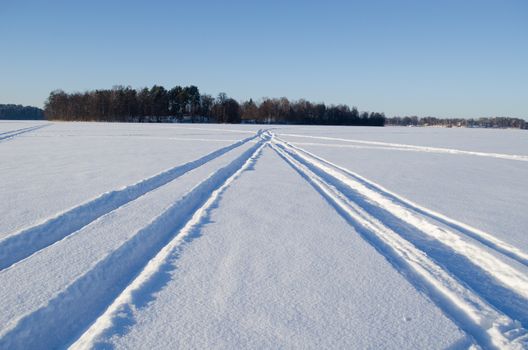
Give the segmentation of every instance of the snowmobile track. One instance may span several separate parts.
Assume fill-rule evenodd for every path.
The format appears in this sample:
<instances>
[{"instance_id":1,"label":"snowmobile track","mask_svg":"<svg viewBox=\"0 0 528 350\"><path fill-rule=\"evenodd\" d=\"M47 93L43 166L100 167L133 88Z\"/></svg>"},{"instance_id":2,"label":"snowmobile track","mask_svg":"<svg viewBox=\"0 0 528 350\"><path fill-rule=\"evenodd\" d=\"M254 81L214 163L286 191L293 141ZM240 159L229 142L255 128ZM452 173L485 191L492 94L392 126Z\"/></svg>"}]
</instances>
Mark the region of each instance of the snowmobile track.
<instances>
[{"instance_id":1,"label":"snowmobile track","mask_svg":"<svg viewBox=\"0 0 528 350\"><path fill-rule=\"evenodd\" d=\"M6 132L1 133L0 136L0 142L8 140L20 135L34 131L45 127L50 125L52 124L44 124L46 125L41 125L24 128Z\"/></svg>"},{"instance_id":2,"label":"snowmobile track","mask_svg":"<svg viewBox=\"0 0 528 350\"><path fill-rule=\"evenodd\" d=\"M272 148L304 178L376 249L383 255L418 289L423 291L450 317L466 332L485 348L523 348L528 346L528 336L525 329L528 312L525 295L528 284L525 280L526 276L477 246L470 248L468 256L464 256L464 251L455 252L450 241L440 244L436 241L439 237L431 238L427 229L433 228L432 224L416 227L410 219L414 217L405 211L387 215L387 209L379 206L380 192L359 191L366 187L351 183L354 178L342 173L335 172L323 163L277 138L273 138ZM482 261L472 262L472 269L464 268L470 258L476 258L469 253L479 253L487 258L491 256L500 267L495 270L487 271L478 264ZM471 242L460 240L466 249ZM459 273L462 268L466 273ZM455 239L454 244L461 243Z\"/></svg>"},{"instance_id":3,"label":"snowmobile track","mask_svg":"<svg viewBox=\"0 0 528 350\"><path fill-rule=\"evenodd\" d=\"M407 199L360 175L320 157L310 152L285 141L279 138L276 138L292 149L316 160L322 164L342 173L373 191L408 209L417 213L424 217L428 218L447 226L469 237L478 241L489 248L494 250L528 267L528 253L524 252L516 247L497 238L491 234L466 224L424 207Z\"/></svg>"},{"instance_id":4,"label":"snowmobile track","mask_svg":"<svg viewBox=\"0 0 528 350\"><path fill-rule=\"evenodd\" d=\"M8 322L0 333L0 348L61 348L69 346L78 349L105 346L99 342L116 332L116 325L133 323L142 301L150 296L152 286L162 280L187 242L198 236L201 228L227 188L256 162L264 147L270 147L323 197L359 234L418 290L426 295L435 304L477 344L484 349L526 349L528 343L528 254L488 233L417 204L351 171L281 139L269 130L260 132L192 161L175 167L126 187L108 192L35 225L11 234L0 240L0 272L10 272L13 265L73 234L96 220L240 146L253 141L254 145L226 161L224 165L176 200L169 196L170 205L157 216L134 229L133 235L107 251L71 279L66 279L56 294L50 295ZM470 152L446 149L418 150L415 146L391 144L406 150L459 154ZM46 126L42 125L1 133L5 139ZM475 152L471 155L517 160L519 156Z\"/></svg>"},{"instance_id":5,"label":"snowmobile track","mask_svg":"<svg viewBox=\"0 0 528 350\"><path fill-rule=\"evenodd\" d=\"M280 136L285 136L316 139L320 140L337 141L346 142L350 144L356 144L365 145L373 149L397 150L402 151L407 151L431 153L476 156L518 161L528 161L528 155L521 155L472 151L447 148L423 146L375 141L371 141L352 139L347 139L330 137L305 135L281 133ZM326 144L328 146L342 146L344 145ZM317 144L320 145L326 145L324 144Z\"/></svg>"},{"instance_id":6,"label":"snowmobile track","mask_svg":"<svg viewBox=\"0 0 528 350\"><path fill-rule=\"evenodd\" d=\"M83 334L90 325L104 314L110 305L120 305L128 299L130 293L136 290L157 271L171 250L183 242L193 227L198 224L226 188L244 171L252 164L267 143L262 137L261 140L227 165L218 170L201 182L121 246L97 262L92 269L70 283L63 291L36 310L19 318L10 328L5 330L0 339L0 348L51 348L64 347L66 342L72 342Z\"/></svg>"},{"instance_id":7,"label":"snowmobile track","mask_svg":"<svg viewBox=\"0 0 528 350\"><path fill-rule=\"evenodd\" d=\"M172 181L188 172L201 166L246 143L259 137L260 132L255 135L241 140L215 151L200 158L172 168L146 179L118 190L107 192L91 200L48 219L41 223L8 235L0 241L0 271L22 260L77 231L102 216Z\"/></svg>"}]
</instances>

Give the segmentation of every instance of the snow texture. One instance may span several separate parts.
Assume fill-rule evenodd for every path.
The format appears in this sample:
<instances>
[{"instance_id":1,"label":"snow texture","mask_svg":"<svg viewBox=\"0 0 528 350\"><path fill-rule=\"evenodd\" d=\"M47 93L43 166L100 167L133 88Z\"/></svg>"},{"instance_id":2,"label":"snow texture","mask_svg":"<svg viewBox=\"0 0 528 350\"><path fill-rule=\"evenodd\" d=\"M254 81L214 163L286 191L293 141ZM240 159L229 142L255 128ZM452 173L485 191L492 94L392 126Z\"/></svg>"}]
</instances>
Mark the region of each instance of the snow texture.
<instances>
[{"instance_id":1,"label":"snow texture","mask_svg":"<svg viewBox=\"0 0 528 350\"><path fill-rule=\"evenodd\" d=\"M57 348L89 349L94 348L445 348L528 349L528 249L526 205L528 201L528 143L524 131L417 128L374 128L236 125L188 125L22 122L0 122L0 170L2 199L0 203L0 349Z\"/></svg>"}]
</instances>

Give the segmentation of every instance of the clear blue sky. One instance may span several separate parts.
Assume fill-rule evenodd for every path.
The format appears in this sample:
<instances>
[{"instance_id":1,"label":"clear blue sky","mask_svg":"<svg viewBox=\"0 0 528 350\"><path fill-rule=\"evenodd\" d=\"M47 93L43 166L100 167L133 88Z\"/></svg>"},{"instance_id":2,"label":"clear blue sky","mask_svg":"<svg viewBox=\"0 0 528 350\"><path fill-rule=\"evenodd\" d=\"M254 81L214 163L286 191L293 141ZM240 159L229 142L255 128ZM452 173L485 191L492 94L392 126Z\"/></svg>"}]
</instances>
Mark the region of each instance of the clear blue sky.
<instances>
[{"instance_id":1,"label":"clear blue sky","mask_svg":"<svg viewBox=\"0 0 528 350\"><path fill-rule=\"evenodd\" d=\"M362 110L385 112L388 116L409 115L449 117L512 116L528 118L528 0L430 0L398 1L394 0L354 1L131 1L94 0L86 1L52 1L0 0L0 102L42 106L50 91L59 88L69 92L111 87L116 84L129 85L136 88L160 84L168 88L177 85L197 85L201 91L215 95L222 91L237 99L271 97L306 98L310 100L353 105Z\"/></svg>"}]
</instances>

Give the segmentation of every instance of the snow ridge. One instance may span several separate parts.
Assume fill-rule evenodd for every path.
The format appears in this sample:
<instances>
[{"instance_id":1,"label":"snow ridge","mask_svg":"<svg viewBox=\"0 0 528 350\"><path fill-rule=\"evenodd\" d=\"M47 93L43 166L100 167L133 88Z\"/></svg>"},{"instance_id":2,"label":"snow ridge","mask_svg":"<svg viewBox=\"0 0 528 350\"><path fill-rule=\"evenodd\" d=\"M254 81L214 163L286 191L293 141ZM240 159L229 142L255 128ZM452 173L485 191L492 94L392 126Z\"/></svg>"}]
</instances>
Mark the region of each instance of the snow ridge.
<instances>
[{"instance_id":1,"label":"snow ridge","mask_svg":"<svg viewBox=\"0 0 528 350\"><path fill-rule=\"evenodd\" d=\"M135 290L142 285L143 281L155 273L166 256L172 249L183 241L193 227L199 223L204 214L213 205L220 194L233 182L235 178L251 165L268 141L262 140L250 148L226 166L218 170L201 182L147 225L122 245L94 264L92 269L75 280L64 290L37 310L18 319L11 327L0 334L0 348L55 348L64 346L66 341L75 339L111 305L120 304L125 297L119 296Z\"/></svg>"},{"instance_id":2,"label":"snow ridge","mask_svg":"<svg viewBox=\"0 0 528 350\"><path fill-rule=\"evenodd\" d=\"M261 133L260 131L255 135L241 140L212 152L200 158L164 171L156 175L120 189L104 193L95 198L48 219L41 223L8 235L0 241L0 270L7 268L12 265L42 249L68 236L102 216L177 178L190 171L199 167L248 142L257 138Z\"/></svg>"},{"instance_id":3,"label":"snow ridge","mask_svg":"<svg viewBox=\"0 0 528 350\"><path fill-rule=\"evenodd\" d=\"M482 346L486 348L500 348L521 349L528 346L528 334L521 323L507 314L511 314L525 320L528 313L525 296L527 289L526 276L478 247L469 246L469 243L459 238L450 240L439 249L434 249L438 244L437 240L443 239L443 228L435 237L427 238L434 226L423 219L414 223L415 217L405 210L395 211L390 215L385 215L390 207L380 208L383 196L357 183L352 183L353 179L328 167L316 159L311 158L281 140L273 138L272 148L318 191L357 231L396 267L416 288L423 291L450 317ZM492 266L479 266L486 259L477 259L476 254L483 254L488 258L495 258L494 262L499 264L494 270ZM468 259L476 260L470 269L465 269L467 273L456 273L456 269L463 269ZM468 249L456 252L452 251L459 244ZM450 259L455 254L465 255L462 260ZM494 286L476 290L475 286L485 287L491 282ZM478 269L489 270L479 274Z\"/></svg>"}]
</instances>

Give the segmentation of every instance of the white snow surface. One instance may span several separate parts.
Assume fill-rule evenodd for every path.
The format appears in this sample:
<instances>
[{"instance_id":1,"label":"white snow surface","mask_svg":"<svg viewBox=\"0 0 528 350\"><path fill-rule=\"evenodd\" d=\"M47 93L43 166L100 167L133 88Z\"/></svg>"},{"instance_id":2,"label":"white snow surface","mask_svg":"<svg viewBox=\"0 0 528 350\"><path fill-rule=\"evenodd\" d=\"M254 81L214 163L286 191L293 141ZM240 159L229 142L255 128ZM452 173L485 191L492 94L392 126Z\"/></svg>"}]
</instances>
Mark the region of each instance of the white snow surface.
<instances>
[{"instance_id":1,"label":"white snow surface","mask_svg":"<svg viewBox=\"0 0 528 350\"><path fill-rule=\"evenodd\" d=\"M528 214L528 132L519 130L333 127L311 126L87 123L1 121L0 132L0 349L59 348L89 349L94 348L310 348L467 349L528 349Z\"/></svg>"}]
</instances>

